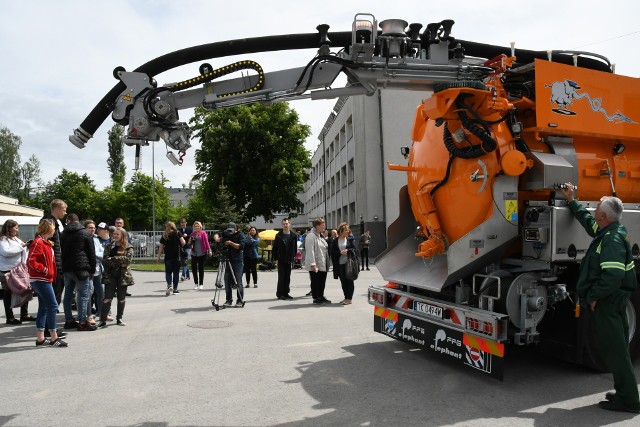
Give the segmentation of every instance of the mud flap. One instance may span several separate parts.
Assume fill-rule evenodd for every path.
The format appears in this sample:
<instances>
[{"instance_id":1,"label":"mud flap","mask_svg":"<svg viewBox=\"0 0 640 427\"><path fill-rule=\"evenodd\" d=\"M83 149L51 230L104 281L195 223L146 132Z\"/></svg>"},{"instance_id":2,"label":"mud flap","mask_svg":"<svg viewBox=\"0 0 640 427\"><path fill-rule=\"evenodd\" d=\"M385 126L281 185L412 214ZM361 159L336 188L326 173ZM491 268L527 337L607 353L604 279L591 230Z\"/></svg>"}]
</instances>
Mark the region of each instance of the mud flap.
<instances>
[{"instance_id":1,"label":"mud flap","mask_svg":"<svg viewBox=\"0 0 640 427\"><path fill-rule=\"evenodd\" d=\"M434 324L387 309L376 308L374 315L374 331L390 337L419 347L442 358L455 361L502 381L504 369L504 344L499 343Z\"/></svg>"}]
</instances>

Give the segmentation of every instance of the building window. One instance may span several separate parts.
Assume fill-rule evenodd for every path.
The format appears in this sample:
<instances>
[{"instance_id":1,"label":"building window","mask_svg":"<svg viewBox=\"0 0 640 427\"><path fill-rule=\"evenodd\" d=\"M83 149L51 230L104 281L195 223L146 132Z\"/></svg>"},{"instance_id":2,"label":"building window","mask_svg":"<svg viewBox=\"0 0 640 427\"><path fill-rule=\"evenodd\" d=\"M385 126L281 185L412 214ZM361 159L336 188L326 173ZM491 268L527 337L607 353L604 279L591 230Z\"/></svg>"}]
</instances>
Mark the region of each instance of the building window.
<instances>
[{"instance_id":1,"label":"building window","mask_svg":"<svg viewBox=\"0 0 640 427\"><path fill-rule=\"evenodd\" d=\"M347 169L346 165L342 167L342 186L345 187L346 187L348 179L347 178Z\"/></svg>"},{"instance_id":2,"label":"building window","mask_svg":"<svg viewBox=\"0 0 640 427\"><path fill-rule=\"evenodd\" d=\"M351 202L349 206L349 220L350 224L355 225L356 223L355 206L355 202Z\"/></svg>"},{"instance_id":3,"label":"building window","mask_svg":"<svg viewBox=\"0 0 640 427\"><path fill-rule=\"evenodd\" d=\"M338 171L336 175L336 190L337 192L340 188L340 179L341 179L340 175L340 171Z\"/></svg>"},{"instance_id":4,"label":"building window","mask_svg":"<svg viewBox=\"0 0 640 427\"><path fill-rule=\"evenodd\" d=\"M339 136L340 142L340 149L342 149L346 144L347 138L346 140L346 135L345 126L343 126L340 131L340 138Z\"/></svg>"},{"instance_id":5,"label":"building window","mask_svg":"<svg viewBox=\"0 0 640 427\"><path fill-rule=\"evenodd\" d=\"M354 159L350 159L348 163L348 180L349 182L353 182L355 178Z\"/></svg>"},{"instance_id":6,"label":"building window","mask_svg":"<svg viewBox=\"0 0 640 427\"><path fill-rule=\"evenodd\" d=\"M335 177L332 177L331 180L331 193L332 195L335 194Z\"/></svg>"},{"instance_id":7,"label":"building window","mask_svg":"<svg viewBox=\"0 0 640 427\"><path fill-rule=\"evenodd\" d=\"M351 116L347 119L346 124L346 140L349 141L353 136L353 127L352 118Z\"/></svg>"}]
</instances>

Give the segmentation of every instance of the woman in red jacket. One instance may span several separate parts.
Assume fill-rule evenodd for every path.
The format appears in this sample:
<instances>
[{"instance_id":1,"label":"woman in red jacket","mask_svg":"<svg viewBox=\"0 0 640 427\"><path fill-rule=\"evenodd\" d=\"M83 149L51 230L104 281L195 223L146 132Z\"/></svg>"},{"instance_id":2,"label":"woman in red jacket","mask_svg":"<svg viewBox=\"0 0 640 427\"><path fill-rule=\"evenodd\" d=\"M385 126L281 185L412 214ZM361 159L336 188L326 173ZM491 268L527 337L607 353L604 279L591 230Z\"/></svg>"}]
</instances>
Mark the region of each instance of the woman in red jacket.
<instances>
[{"instance_id":1,"label":"woman in red jacket","mask_svg":"<svg viewBox=\"0 0 640 427\"><path fill-rule=\"evenodd\" d=\"M66 347L69 345L57 336L56 317L58 306L53 288L53 282L56 277L56 266L52 243L48 239L52 237L55 231L53 223L48 220L42 220L39 224L36 237L30 245L27 261L31 285L38 297L39 305L36 320L37 333L36 346L50 345L57 347ZM51 339L45 338L44 333L46 326L50 332Z\"/></svg>"}]
</instances>

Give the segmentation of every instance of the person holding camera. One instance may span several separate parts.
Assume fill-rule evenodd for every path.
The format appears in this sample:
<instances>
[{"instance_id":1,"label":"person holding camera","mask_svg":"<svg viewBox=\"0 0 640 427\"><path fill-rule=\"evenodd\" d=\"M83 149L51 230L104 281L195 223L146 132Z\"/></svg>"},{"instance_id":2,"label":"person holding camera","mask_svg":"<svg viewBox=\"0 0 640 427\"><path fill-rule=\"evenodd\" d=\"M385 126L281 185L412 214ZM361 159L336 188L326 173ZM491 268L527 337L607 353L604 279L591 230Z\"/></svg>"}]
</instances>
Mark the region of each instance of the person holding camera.
<instances>
[{"instance_id":1,"label":"person holding camera","mask_svg":"<svg viewBox=\"0 0 640 427\"><path fill-rule=\"evenodd\" d=\"M235 287L237 291L236 307L243 307L243 288L242 284L243 262L243 256L245 241L245 237L234 222L230 222L222 234L222 245L224 249L229 268L225 268L225 278L224 276L226 299L224 306L231 306L233 302L232 297L232 288Z\"/></svg>"}]
</instances>

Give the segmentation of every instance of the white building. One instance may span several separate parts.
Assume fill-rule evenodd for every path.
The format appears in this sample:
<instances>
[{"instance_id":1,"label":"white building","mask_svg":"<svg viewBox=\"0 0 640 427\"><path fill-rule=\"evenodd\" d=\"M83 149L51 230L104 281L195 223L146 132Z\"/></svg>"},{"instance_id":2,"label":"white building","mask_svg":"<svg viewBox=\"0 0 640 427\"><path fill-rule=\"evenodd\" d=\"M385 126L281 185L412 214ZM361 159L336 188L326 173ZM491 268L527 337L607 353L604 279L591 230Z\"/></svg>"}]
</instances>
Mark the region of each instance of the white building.
<instances>
[{"instance_id":1,"label":"white building","mask_svg":"<svg viewBox=\"0 0 640 427\"><path fill-rule=\"evenodd\" d=\"M336 103L318 138L320 142L312 158L312 167L304 198L306 218L296 218L296 224L301 220L308 223L318 217L324 217L328 228L335 228L341 222L348 222L357 238L364 230L369 229L372 235L370 255L375 257L386 248L386 227L397 218L399 211L398 195L400 188L407 184L406 173L391 171L387 168L387 163L406 164L400 147L412 145L411 134L417 106L430 94L423 92L388 90L379 90L372 96L360 96L340 98Z\"/></svg>"}]
</instances>

